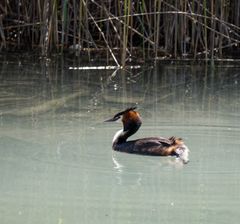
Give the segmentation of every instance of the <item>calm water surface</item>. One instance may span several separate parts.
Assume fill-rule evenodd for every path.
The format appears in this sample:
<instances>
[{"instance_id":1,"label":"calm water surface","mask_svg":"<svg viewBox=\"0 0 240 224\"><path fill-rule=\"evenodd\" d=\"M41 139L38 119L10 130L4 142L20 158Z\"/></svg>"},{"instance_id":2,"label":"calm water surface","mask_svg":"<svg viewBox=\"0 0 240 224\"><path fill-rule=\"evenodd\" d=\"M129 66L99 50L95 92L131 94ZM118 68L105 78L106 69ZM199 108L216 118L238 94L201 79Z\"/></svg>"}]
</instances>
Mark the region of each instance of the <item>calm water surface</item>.
<instances>
[{"instance_id":1,"label":"calm water surface","mask_svg":"<svg viewBox=\"0 0 240 224\"><path fill-rule=\"evenodd\" d=\"M179 223L232 223L239 223L240 213L240 66L217 66L214 70L203 66L171 65L150 67L128 72L68 70L75 63L65 60L60 63L42 61L37 59L19 60L15 59L1 60L0 68L0 224L37 224L120 223ZM115 132L121 128L121 123L102 123L121 109L137 104L143 119L143 126L133 138L152 136L179 136L184 138L191 151L189 164L183 165L172 158L151 157L112 152L111 141Z\"/></svg>"}]
</instances>

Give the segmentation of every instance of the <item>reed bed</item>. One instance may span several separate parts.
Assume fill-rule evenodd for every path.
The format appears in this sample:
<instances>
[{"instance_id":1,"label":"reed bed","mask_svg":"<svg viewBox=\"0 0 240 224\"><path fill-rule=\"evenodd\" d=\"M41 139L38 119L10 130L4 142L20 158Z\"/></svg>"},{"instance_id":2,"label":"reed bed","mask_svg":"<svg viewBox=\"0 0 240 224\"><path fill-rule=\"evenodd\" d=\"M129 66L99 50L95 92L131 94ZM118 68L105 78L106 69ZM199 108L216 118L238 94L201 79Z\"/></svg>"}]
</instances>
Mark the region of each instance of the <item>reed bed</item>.
<instances>
[{"instance_id":1,"label":"reed bed","mask_svg":"<svg viewBox=\"0 0 240 224\"><path fill-rule=\"evenodd\" d=\"M79 56L87 55L90 60L96 54L109 61L113 61L118 66L123 66L131 61L138 60L170 58L181 59L185 58L202 59L211 59L229 57L234 57L234 52L240 58L240 0L234 0L158 0L119 0L115 1L111 0L22 0L11 1L3 0L0 4L0 51L25 50L38 50L43 55L48 55L54 52L67 52L72 50Z\"/></svg>"}]
</instances>

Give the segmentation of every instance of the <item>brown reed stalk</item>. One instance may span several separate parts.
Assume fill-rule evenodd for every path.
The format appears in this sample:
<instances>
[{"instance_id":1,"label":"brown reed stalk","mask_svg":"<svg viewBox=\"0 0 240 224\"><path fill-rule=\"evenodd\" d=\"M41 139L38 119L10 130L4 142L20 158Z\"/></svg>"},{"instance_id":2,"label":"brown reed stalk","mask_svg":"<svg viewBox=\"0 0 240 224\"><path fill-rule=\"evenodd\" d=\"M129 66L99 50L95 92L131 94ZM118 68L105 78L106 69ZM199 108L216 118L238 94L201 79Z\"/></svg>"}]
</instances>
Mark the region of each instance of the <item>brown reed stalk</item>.
<instances>
[{"instance_id":1,"label":"brown reed stalk","mask_svg":"<svg viewBox=\"0 0 240 224\"><path fill-rule=\"evenodd\" d=\"M187 52L187 45L189 41L189 36L187 26L187 21L189 18L184 14L182 17L183 28L182 29L182 40L181 47L182 45L181 49L182 48L181 52L184 58L185 56L186 58ZM183 2L182 9L185 13L187 10L187 0L185 0Z\"/></svg>"},{"instance_id":2,"label":"brown reed stalk","mask_svg":"<svg viewBox=\"0 0 240 224\"><path fill-rule=\"evenodd\" d=\"M57 12L57 0L55 0L51 2L52 5L48 7L51 7L51 9L49 9L51 12L49 16L49 20L48 35L48 42L47 44L51 50L52 49L54 45L57 49L59 45L58 36L58 29Z\"/></svg>"},{"instance_id":3,"label":"brown reed stalk","mask_svg":"<svg viewBox=\"0 0 240 224\"><path fill-rule=\"evenodd\" d=\"M73 22L74 20L73 25L73 45L76 46L77 42L77 12L76 1L73 1L72 12L73 10Z\"/></svg>"},{"instance_id":4,"label":"brown reed stalk","mask_svg":"<svg viewBox=\"0 0 240 224\"><path fill-rule=\"evenodd\" d=\"M178 34L178 14L175 14L174 17L174 56L176 59L177 55L178 42L178 38L180 37ZM175 8L178 8L178 1L175 1Z\"/></svg>"},{"instance_id":5,"label":"brown reed stalk","mask_svg":"<svg viewBox=\"0 0 240 224\"><path fill-rule=\"evenodd\" d=\"M142 2L142 12L144 16L142 17L143 21L142 24L146 24L143 26L145 31L144 35L149 39L152 40L154 37L154 32L152 30L152 16L149 16L150 11L148 11L152 8L151 1L149 3L144 0ZM155 44L153 40L152 42L154 43L152 45L150 41L146 42L146 46L148 55L149 58L150 52L150 51ZM143 47L144 49L145 47L145 40L143 40ZM143 53L145 50L143 49ZM147 13L144 13L145 12ZM144 56L145 58L145 55Z\"/></svg>"},{"instance_id":6,"label":"brown reed stalk","mask_svg":"<svg viewBox=\"0 0 240 224\"><path fill-rule=\"evenodd\" d=\"M207 22L207 0L204 0L203 2L203 6L204 22L204 34L203 32L204 37L205 53L205 58L207 61L208 57L208 34L207 25L208 27Z\"/></svg>"},{"instance_id":7,"label":"brown reed stalk","mask_svg":"<svg viewBox=\"0 0 240 224\"><path fill-rule=\"evenodd\" d=\"M111 26L113 30L114 31L111 31L115 33L117 42L118 42L120 46L123 45L123 41L120 35L121 32L122 34L122 30L118 30L117 26L113 23L113 19L110 19L106 20L100 20L103 22L110 22ZM105 13L107 18L115 17L114 16L114 15L109 13L110 11L109 9L108 11L105 5L100 5L96 2L95 1L95 5L102 9L103 9L104 13ZM111 34L107 32L108 36L107 34L107 39L109 39L108 44L111 40L112 33ZM126 48L126 53L130 55L131 54L128 48ZM132 31L131 27L129 26L128 25L128 30ZM118 21L118 17L116 17L116 21ZM122 21L121 22L124 26L124 22ZM100 21L95 21L98 22ZM129 19L130 21L130 18Z\"/></svg>"},{"instance_id":8,"label":"brown reed stalk","mask_svg":"<svg viewBox=\"0 0 240 224\"><path fill-rule=\"evenodd\" d=\"M43 22L41 26L41 40L40 45L41 43L42 53L43 55L47 55L49 51L49 33L49 0L44 0L43 8L42 13L42 18ZM40 6L41 8L41 5Z\"/></svg>"},{"instance_id":9,"label":"brown reed stalk","mask_svg":"<svg viewBox=\"0 0 240 224\"><path fill-rule=\"evenodd\" d=\"M61 24L62 22L61 26L62 30L61 31L61 51L63 52L65 41L66 36L65 32L66 34L67 17L68 13L67 15L68 7L68 0L63 0L62 3L61 8L62 6L62 14L61 18L62 16Z\"/></svg>"},{"instance_id":10,"label":"brown reed stalk","mask_svg":"<svg viewBox=\"0 0 240 224\"><path fill-rule=\"evenodd\" d=\"M211 16L212 18L210 22L210 26L212 30L210 32L209 42L210 42L209 46L211 58L212 61L214 57L214 52L213 48L214 50L215 40L215 33L212 31L216 29L215 28L216 24L214 18L213 20L214 13L215 15L214 8L214 0L211 0L210 5L211 12Z\"/></svg>"},{"instance_id":11,"label":"brown reed stalk","mask_svg":"<svg viewBox=\"0 0 240 224\"><path fill-rule=\"evenodd\" d=\"M101 29L100 27L96 22L94 18L88 9L87 8L87 12L90 17L90 18L93 22L100 33L103 39L106 44L106 45L114 60L118 67L119 66L121 65L119 64L117 59L114 54L107 41L104 33ZM83 2L86 7L86 3L84 0Z\"/></svg>"},{"instance_id":12,"label":"brown reed stalk","mask_svg":"<svg viewBox=\"0 0 240 224\"><path fill-rule=\"evenodd\" d=\"M0 51L1 49L6 47L6 43L4 31L3 28L2 17L0 14L0 41L1 39L0 44Z\"/></svg>"},{"instance_id":13,"label":"brown reed stalk","mask_svg":"<svg viewBox=\"0 0 240 224\"><path fill-rule=\"evenodd\" d=\"M154 40L155 44L154 48L155 54L155 58L157 58L158 50L159 46L160 30L160 15L161 14L157 13L156 14L154 17ZM155 0L154 5L155 10L156 8L156 12L160 12L161 10L161 0Z\"/></svg>"},{"instance_id":14,"label":"brown reed stalk","mask_svg":"<svg viewBox=\"0 0 240 224\"><path fill-rule=\"evenodd\" d=\"M122 40L123 38L123 43L121 55L121 64L124 68L125 67L126 61L126 54L128 46L128 34L129 20L130 22L129 18L131 18L128 16L126 17L124 17L123 31L122 34L123 32ZM124 7L123 12L124 10L124 15L128 15L130 14L131 0L124 0Z\"/></svg>"}]
</instances>

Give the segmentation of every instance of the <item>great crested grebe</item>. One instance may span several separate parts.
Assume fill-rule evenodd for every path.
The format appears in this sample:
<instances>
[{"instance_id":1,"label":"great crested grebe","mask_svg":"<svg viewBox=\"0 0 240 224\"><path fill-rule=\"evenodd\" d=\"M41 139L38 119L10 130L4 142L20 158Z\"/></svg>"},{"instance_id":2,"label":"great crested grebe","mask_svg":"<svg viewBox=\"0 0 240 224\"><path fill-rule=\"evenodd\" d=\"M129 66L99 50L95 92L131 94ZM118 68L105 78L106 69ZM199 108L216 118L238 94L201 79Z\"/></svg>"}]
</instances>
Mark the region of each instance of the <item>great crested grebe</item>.
<instances>
[{"instance_id":1,"label":"great crested grebe","mask_svg":"<svg viewBox=\"0 0 240 224\"><path fill-rule=\"evenodd\" d=\"M168 138L160 137L152 137L144 138L128 141L127 140L130 136L137 132L140 127L142 123L141 117L137 111L135 111L136 107L132 107L125 110L114 115L114 117L105 121L106 122L111 122L116 121L122 118L123 128L122 130L118 131L115 135L113 139L113 150L123 152L146 155L157 156L173 156L177 157L184 163L188 163L189 161L188 155L189 151L188 147L186 146L181 138L172 137Z\"/></svg>"}]
</instances>

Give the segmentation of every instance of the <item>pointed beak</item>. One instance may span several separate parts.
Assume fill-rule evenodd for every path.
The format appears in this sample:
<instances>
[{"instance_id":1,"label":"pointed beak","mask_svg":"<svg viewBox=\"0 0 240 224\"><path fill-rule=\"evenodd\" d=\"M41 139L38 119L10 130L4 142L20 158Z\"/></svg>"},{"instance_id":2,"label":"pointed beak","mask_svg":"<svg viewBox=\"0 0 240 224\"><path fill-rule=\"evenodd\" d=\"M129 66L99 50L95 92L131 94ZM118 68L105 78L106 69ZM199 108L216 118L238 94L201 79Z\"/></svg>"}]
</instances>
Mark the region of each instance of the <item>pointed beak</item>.
<instances>
[{"instance_id":1,"label":"pointed beak","mask_svg":"<svg viewBox=\"0 0 240 224\"><path fill-rule=\"evenodd\" d=\"M120 117L113 117L113 118L103 121L105 122L113 122L117 121Z\"/></svg>"}]
</instances>

